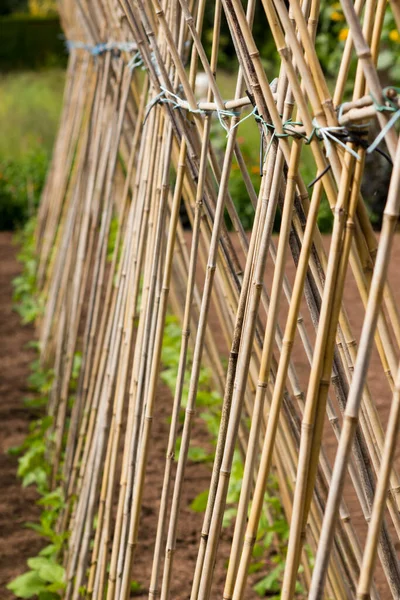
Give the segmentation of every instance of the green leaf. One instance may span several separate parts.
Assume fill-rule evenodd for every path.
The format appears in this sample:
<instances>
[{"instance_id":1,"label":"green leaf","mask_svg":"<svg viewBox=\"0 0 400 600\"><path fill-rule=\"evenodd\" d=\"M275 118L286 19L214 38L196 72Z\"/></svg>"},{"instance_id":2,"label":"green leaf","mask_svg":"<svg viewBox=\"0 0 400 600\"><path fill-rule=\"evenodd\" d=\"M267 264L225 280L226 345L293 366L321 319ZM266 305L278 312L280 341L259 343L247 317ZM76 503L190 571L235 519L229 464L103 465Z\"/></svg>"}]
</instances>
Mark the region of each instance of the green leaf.
<instances>
[{"instance_id":1,"label":"green leaf","mask_svg":"<svg viewBox=\"0 0 400 600\"><path fill-rule=\"evenodd\" d=\"M64 505L64 501L63 494L61 488L57 488L57 489L44 495L37 503L37 504L41 505L55 508L59 508Z\"/></svg>"},{"instance_id":2,"label":"green leaf","mask_svg":"<svg viewBox=\"0 0 400 600\"><path fill-rule=\"evenodd\" d=\"M263 555L264 549L261 544L255 544L253 550L253 557L258 558L259 558Z\"/></svg>"},{"instance_id":3,"label":"green leaf","mask_svg":"<svg viewBox=\"0 0 400 600\"><path fill-rule=\"evenodd\" d=\"M56 553L57 549L56 545L54 544L50 544L48 545L40 551L39 556L43 556L47 557L51 556Z\"/></svg>"},{"instance_id":4,"label":"green leaf","mask_svg":"<svg viewBox=\"0 0 400 600\"><path fill-rule=\"evenodd\" d=\"M215 415L207 413L201 413L200 416L206 423L208 431L215 437L219 436L218 435L219 428L219 424L218 420Z\"/></svg>"},{"instance_id":5,"label":"green leaf","mask_svg":"<svg viewBox=\"0 0 400 600\"><path fill-rule=\"evenodd\" d=\"M191 447L190 449L189 447L188 457L190 461L201 463L199 462L204 462L209 461L213 459L212 455L206 452L203 448L199 447Z\"/></svg>"},{"instance_id":6,"label":"green leaf","mask_svg":"<svg viewBox=\"0 0 400 600\"><path fill-rule=\"evenodd\" d=\"M27 487L35 483L39 491L44 491L47 487L47 473L41 468L39 467L34 470L23 477L22 482L22 487Z\"/></svg>"},{"instance_id":7,"label":"green leaf","mask_svg":"<svg viewBox=\"0 0 400 600\"><path fill-rule=\"evenodd\" d=\"M394 64L390 69L390 76L392 80L396 81L400 80L400 64Z\"/></svg>"},{"instance_id":8,"label":"green leaf","mask_svg":"<svg viewBox=\"0 0 400 600\"><path fill-rule=\"evenodd\" d=\"M39 600L60 600L61 596L58 593L46 590L39 593Z\"/></svg>"},{"instance_id":9,"label":"green leaf","mask_svg":"<svg viewBox=\"0 0 400 600\"><path fill-rule=\"evenodd\" d=\"M47 557L40 556L28 559L28 566L32 569L37 570L40 577L43 581L51 583L56 583L61 585L62 587L65 573L65 571L63 567Z\"/></svg>"},{"instance_id":10,"label":"green leaf","mask_svg":"<svg viewBox=\"0 0 400 600\"><path fill-rule=\"evenodd\" d=\"M263 598L267 592L279 592L280 586L280 577L284 569L284 563L280 562L267 576L262 579L254 586L254 590Z\"/></svg>"},{"instance_id":11,"label":"green leaf","mask_svg":"<svg viewBox=\"0 0 400 600\"><path fill-rule=\"evenodd\" d=\"M48 398L44 396L36 396L32 397L25 397L23 401L25 406L29 408L40 408L46 406L48 402Z\"/></svg>"},{"instance_id":12,"label":"green leaf","mask_svg":"<svg viewBox=\"0 0 400 600\"><path fill-rule=\"evenodd\" d=\"M7 451L6 451L9 456L19 456L23 450L23 444L22 444L18 446L13 446L7 449Z\"/></svg>"},{"instance_id":13,"label":"green leaf","mask_svg":"<svg viewBox=\"0 0 400 600\"><path fill-rule=\"evenodd\" d=\"M193 501L190 505L190 508L195 512L204 512L206 509L208 499L209 491L210 490L204 490L206 491L200 493Z\"/></svg>"},{"instance_id":14,"label":"green leaf","mask_svg":"<svg viewBox=\"0 0 400 600\"><path fill-rule=\"evenodd\" d=\"M64 585L65 571L62 566L55 563L51 563L49 560L49 564L41 569L39 570L40 577L44 578L51 583L61 584L62 588Z\"/></svg>"},{"instance_id":15,"label":"green leaf","mask_svg":"<svg viewBox=\"0 0 400 600\"><path fill-rule=\"evenodd\" d=\"M134 594L141 592L143 588L142 587L142 586L138 581L134 580L131 583L131 592Z\"/></svg>"},{"instance_id":16,"label":"green leaf","mask_svg":"<svg viewBox=\"0 0 400 600\"><path fill-rule=\"evenodd\" d=\"M258 561L260 562L252 563L249 567L249 574L258 572L259 571L263 568L264 564L264 562L262 561Z\"/></svg>"},{"instance_id":17,"label":"green leaf","mask_svg":"<svg viewBox=\"0 0 400 600\"><path fill-rule=\"evenodd\" d=\"M235 517L237 513L237 509L235 508L229 508L225 510L223 518L223 527L228 527L231 523L232 521Z\"/></svg>"},{"instance_id":18,"label":"green leaf","mask_svg":"<svg viewBox=\"0 0 400 600\"><path fill-rule=\"evenodd\" d=\"M49 561L50 560L44 557L36 556L38 557L33 557L28 559L27 562L28 566L33 570L39 571L43 566L46 566Z\"/></svg>"},{"instance_id":19,"label":"green leaf","mask_svg":"<svg viewBox=\"0 0 400 600\"><path fill-rule=\"evenodd\" d=\"M378 70L384 70L390 68L393 64L393 55L391 51L389 50L384 50L379 54L378 63Z\"/></svg>"},{"instance_id":20,"label":"green leaf","mask_svg":"<svg viewBox=\"0 0 400 600\"><path fill-rule=\"evenodd\" d=\"M60 592L65 589L65 584L62 582L54 582L56 583L49 584L46 588L46 590L53 593L57 593Z\"/></svg>"},{"instance_id":21,"label":"green leaf","mask_svg":"<svg viewBox=\"0 0 400 600\"><path fill-rule=\"evenodd\" d=\"M72 370L71 379L76 381L78 378L82 363L82 353L80 352L75 352L73 359L73 366Z\"/></svg>"},{"instance_id":22,"label":"green leaf","mask_svg":"<svg viewBox=\"0 0 400 600\"><path fill-rule=\"evenodd\" d=\"M11 583L6 586L8 590L12 591L17 597L22 598L31 598L36 595L45 590L46 586L44 582L36 571L30 571L14 579Z\"/></svg>"}]
</instances>

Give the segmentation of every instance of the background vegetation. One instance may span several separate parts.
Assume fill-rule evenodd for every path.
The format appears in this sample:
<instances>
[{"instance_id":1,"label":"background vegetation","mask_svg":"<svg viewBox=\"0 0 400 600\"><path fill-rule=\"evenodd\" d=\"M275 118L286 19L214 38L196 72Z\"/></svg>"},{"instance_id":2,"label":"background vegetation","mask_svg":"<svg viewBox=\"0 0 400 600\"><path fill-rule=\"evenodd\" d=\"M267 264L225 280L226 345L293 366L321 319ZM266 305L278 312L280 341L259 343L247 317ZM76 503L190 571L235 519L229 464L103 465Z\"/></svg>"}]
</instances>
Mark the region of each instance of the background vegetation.
<instances>
[{"instance_id":1,"label":"background vegetation","mask_svg":"<svg viewBox=\"0 0 400 600\"><path fill-rule=\"evenodd\" d=\"M24 223L36 208L45 179L62 102L64 79L64 72L60 68L33 72L20 72L4 74L0 80L0 129L2 133L0 137L0 229L5 230L14 229Z\"/></svg>"},{"instance_id":2,"label":"background vegetation","mask_svg":"<svg viewBox=\"0 0 400 600\"><path fill-rule=\"evenodd\" d=\"M19 69L26 70L59 67L65 68L67 60L67 53L61 27L57 16L36 16L21 14L3 16L0 20L0 71L7 72Z\"/></svg>"}]
</instances>

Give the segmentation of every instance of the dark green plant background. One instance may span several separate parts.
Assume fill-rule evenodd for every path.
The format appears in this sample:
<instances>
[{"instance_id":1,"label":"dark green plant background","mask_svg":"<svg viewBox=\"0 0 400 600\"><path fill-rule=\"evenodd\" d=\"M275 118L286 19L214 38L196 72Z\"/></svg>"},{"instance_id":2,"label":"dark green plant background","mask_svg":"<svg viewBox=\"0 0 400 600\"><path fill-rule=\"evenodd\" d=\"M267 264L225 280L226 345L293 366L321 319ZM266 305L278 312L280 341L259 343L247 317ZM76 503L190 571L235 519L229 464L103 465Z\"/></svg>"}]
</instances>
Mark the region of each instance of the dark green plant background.
<instances>
[{"instance_id":1,"label":"dark green plant background","mask_svg":"<svg viewBox=\"0 0 400 600\"><path fill-rule=\"evenodd\" d=\"M7 72L18 69L32 69L61 67L65 68L68 56L60 23L57 17L46 18L34 17L22 14L1 17L0 21L0 71Z\"/></svg>"},{"instance_id":2,"label":"dark green plant background","mask_svg":"<svg viewBox=\"0 0 400 600\"><path fill-rule=\"evenodd\" d=\"M0 230L13 230L21 226L36 210L47 172L61 107L64 83L64 71L60 69L48 69L37 71L11 72L0 76Z\"/></svg>"}]
</instances>

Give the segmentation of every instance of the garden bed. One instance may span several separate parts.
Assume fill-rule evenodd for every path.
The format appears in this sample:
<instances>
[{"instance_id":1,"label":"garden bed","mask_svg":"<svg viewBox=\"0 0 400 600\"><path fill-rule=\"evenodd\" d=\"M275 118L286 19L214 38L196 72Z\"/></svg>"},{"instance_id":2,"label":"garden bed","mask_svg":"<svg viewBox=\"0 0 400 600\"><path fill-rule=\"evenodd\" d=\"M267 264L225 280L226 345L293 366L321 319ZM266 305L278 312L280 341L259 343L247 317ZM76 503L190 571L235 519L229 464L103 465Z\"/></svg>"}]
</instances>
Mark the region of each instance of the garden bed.
<instances>
[{"instance_id":1,"label":"garden bed","mask_svg":"<svg viewBox=\"0 0 400 600\"><path fill-rule=\"evenodd\" d=\"M17 458L6 453L9 448L21 444L28 431L29 424L36 416L25 407L22 401L27 392L27 380L29 373L29 365L34 357L34 352L26 346L35 333L32 326L21 327L19 315L12 310L12 280L21 270L15 257L16 248L12 245L12 233L0 232L0 333L2 342L0 348L1 377L0 382L0 478L1 485L0 496L0 597L4 600L15 598L13 594L5 589L5 585L16 576L26 570L26 560L39 552L44 542L34 531L23 526L26 521L36 521L41 511L35 503L38 497L34 487L22 488L16 477L17 465Z\"/></svg>"},{"instance_id":2,"label":"garden bed","mask_svg":"<svg viewBox=\"0 0 400 600\"><path fill-rule=\"evenodd\" d=\"M22 401L27 392L26 383L34 353L26 344L35 336L32 326L21 327L19 317L12 309L12 291L11 280L21 271L15 257L16 250L10 233L0 233L0 249L2 258L0 272L0 329L2 336L1 354L2 378L0 384L1 395L0 416L0 479L2 487L0 505L0 551L2 558L0 569L1 598L5 600L14 598L13 594L4 590L4 586L15 576L25 571L27 558L36 554L44 543L33 531L24 527L24 522L36 520L41 512L35 504L37 497L33 487L23 488L16 478L17 460L6 454L7 448L20 444L28 430L29 424L37 415L24 406ZM147 597L157 520L169 426L168 417L172 400L167 385L160 384L157 394L157 401L160 408L159 416L154 420L150 456L147 471L140 533L139 538L142 542L137 553L135 573L140 573L141 577L135 597L142 598ZM197 463L189 460L183 492L182 515L178 533L174 582L172 588L172 597L177 600L187 598L190 591L190 578L187 574L192 574L197 555L198 536L204 513L193 511L190 505L199 494L207 489L211 475L210 465L206 462ZM379 399L378 406L380 415L385 427L390 403L390 395L380 370L379 359L374 352L368 379L372 391ZM358 339L363 311L354 282L349 275L345 295L350 319ZM213 597L218 597L222 590L225 578L225 567L229 552L231 531L224 528L220 549L221 553L217 562ZM366 526L353 488L348 484L345 497L356 529L363 545L365 540ZM210 437L201 418L196 418L191 445L210 451ZM394 282L400 268L400 237L394 245L390 276ZM324 439L332 461L337 443L328 424ZM265 572L264 568L249 579L247 598L260 597L251 588ZM378 563L377 574L377 584L383 598L388 598L385 580ZM294 354L302 384L306 384L307 365L302 363L299 355ZM291 280L294 274L293 265L288 260L288 275ZM396 288L395 295L400 301L400 289Z\"/></svg>"}]
</instances>

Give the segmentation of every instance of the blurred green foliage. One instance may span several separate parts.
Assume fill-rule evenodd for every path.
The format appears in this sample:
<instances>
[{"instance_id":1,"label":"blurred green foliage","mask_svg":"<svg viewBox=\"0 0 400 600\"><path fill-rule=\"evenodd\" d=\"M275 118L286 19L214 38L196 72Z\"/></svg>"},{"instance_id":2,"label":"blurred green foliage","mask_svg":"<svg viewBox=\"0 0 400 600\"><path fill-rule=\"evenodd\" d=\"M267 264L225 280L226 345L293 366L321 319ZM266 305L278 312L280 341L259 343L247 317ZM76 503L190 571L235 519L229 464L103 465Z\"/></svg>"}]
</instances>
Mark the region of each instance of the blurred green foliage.
<instances>
[{"instance_id":1,"label":"blurred green foliage","mask_svg":"<svg viewBox=\"0 0 400 600\"><path fill-rule=\"evenodd\" d=\"M316 48L318 56L326 75L334 81L337 75L346 39L349 30L339 1L322 3L320 9L320 16L316 40ZM400 80L400 35L397 30L393 15L389 3L386 11L380 45L378 68L381 72L381 79L384 85L396 85ZM346 90L349 99L351 98L352 86L356 63L354 55Z\"/></svg>"},{"instance_id":2,"label":"blurred green foliage","mask_svg":"<svg viewBox=\"0 0 400 600\"><path fill-rule=\"evenodd\" d=\"M330 0L321 4L319 21L315 45L329 88L333 92L348 32L348 28L339 2ZM365 171L362 190L374 227L379 229L386 199L391 170L387 162L375 153L367 157L367 167ZM381 39L378 67L382 84L398 86L400 81L400 36L388 3ZM278 57L261 3L258 2L254 20L253 35L260 52L268 80L271 81L278 75L279 63ZM257 192L259 185L258 165L259 161L259 135L253 119L247 119L239 128L238 136L249 173ZM234 162L230 180L230 191L243 224L247 229L251 228L254 212L238 167ZM221 33L219 61L218 66L228 71L237 69L237 59L227 24L223 20ZM308 147L303 147L300 171L307 186L317 175L314 160ZM319 229L326 234L332 230L333 215L325 197L321 203L318 221ZM224 98L233 98L235 79L229 79L226 72L216 77ZM209 53L212 39L212 7L206 14L203 40ZM354 54L345 88L344 102L351 99L356 66ZM214 131L213 142L218 137L224 137L220 132ZM274 225L276 230L279 226L279 214ZM223 141L220 148L224 148Z\"/></svg>"},{"instance_id":3,"label":"blurred green foliage","mask_svg":"<svg viewBox=\"0 0 400 600\"><path fill-rule=\"evenodd\" d=\"M44 149L40 148L35 151L31 151L17 161L0 159L0 230L12 230L24 223L28 217L34 213L39 201L46 174L48 163L48 155Z\"/></svg>"},{"instance_id":4,"label":"blurred green foliage","mask_svg":"<svg viewBox=\"0 0 400 600\"><path fill-rule=\"evenodd\" d=\"M15 13L21 13L27 11L27 0L2 0L0 4L0 16L9 15Z\"/></svg>"},{"instance_id":5,"label":"blurred green foliage","mask_svg":"<svg viewBox=\"0 0 400 600\"><path fill-rule=\"evenodd\" d=\"M261 2L257 2L255 8L254 21L252 30L255 41L260 52L262 62L271 80L278 75L278 55L273 38L269 28L263 7ZM223 10L222 15L219 45L218 67L224 69L232 70L237 69L238 63L234 46ZM209 58L210 57L212 40L214 28L214 11L215 3L208 2L205 14L202 40Z\"/></svg>"},{"instance_id":6,"label":"blurred green foliage","mask_svg":"<svg viewBox=\"0 0 400 600\"><path fill-rule=\"evenodd\" d=\"M58 68L51 70L25 73L21 72L6 74L0 81L0 230L14 229L23 223L34 211L37 206L45 179L61 107L64 82L64 72Z\"/></svg>"},{"instance_id":7,"label":"blurred green foliage","mask_svg":"<svg viewBox=\"0 0 400 600\"><path fill-rule=\"evenodd\" d=\"M0 71L6 72L18 69L35 69L47 67L65 67L68 57L64 42L60 23L58 17L34 17L28 14L13 14L0 18Z\"/></svg>"}]
</instances>

